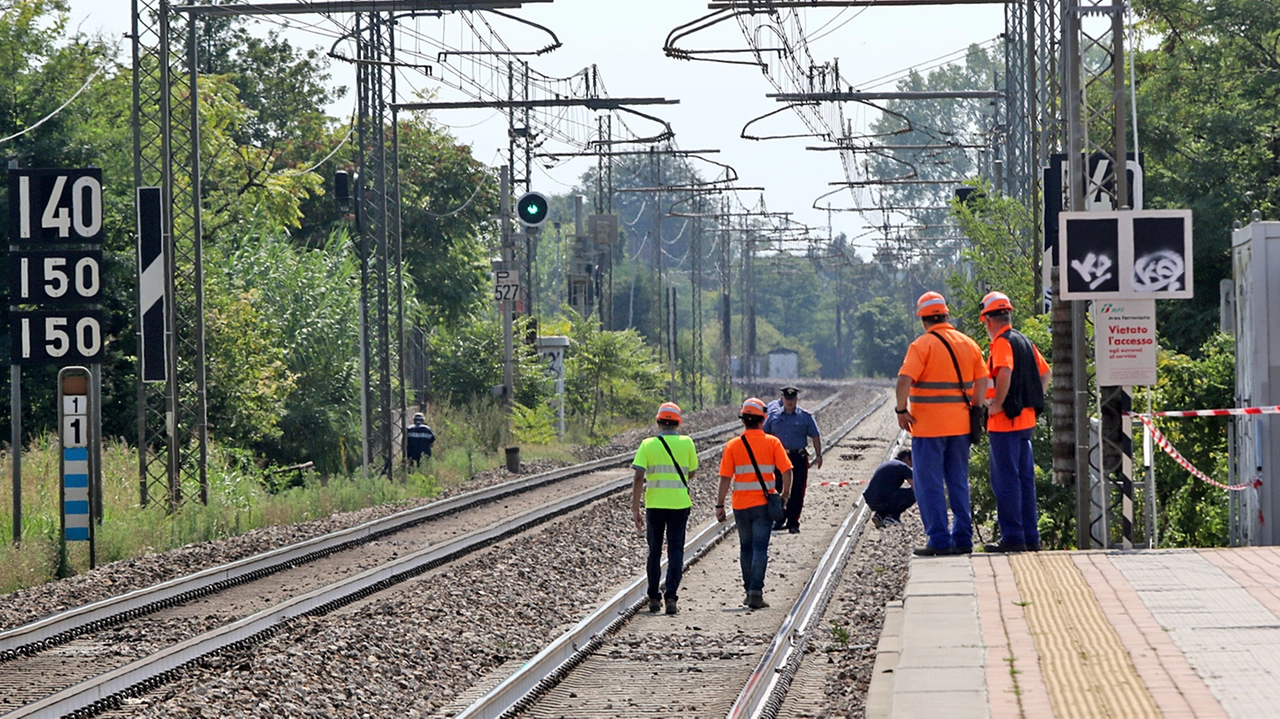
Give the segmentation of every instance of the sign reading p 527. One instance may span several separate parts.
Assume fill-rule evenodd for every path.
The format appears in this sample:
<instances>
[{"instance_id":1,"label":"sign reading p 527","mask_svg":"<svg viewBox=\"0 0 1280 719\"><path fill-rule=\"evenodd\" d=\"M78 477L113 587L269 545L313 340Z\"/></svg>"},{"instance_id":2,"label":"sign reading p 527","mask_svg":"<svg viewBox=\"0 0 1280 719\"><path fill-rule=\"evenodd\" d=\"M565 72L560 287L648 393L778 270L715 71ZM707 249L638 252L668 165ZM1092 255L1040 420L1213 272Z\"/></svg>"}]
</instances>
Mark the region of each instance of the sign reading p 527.
<instances>
[{"instance_id":1,"label":"sign reading p 527","mask_svg":"<svg viewBox=\"0 0 1280 719\"><path fill-rule=\"evenodd\" d=\"M10 207L10 242L21 245L32 244L101 244L103 237L102 177L100 168L81 169L17 169L8 171L8 187Z\"/></svg>"}]
</instances>

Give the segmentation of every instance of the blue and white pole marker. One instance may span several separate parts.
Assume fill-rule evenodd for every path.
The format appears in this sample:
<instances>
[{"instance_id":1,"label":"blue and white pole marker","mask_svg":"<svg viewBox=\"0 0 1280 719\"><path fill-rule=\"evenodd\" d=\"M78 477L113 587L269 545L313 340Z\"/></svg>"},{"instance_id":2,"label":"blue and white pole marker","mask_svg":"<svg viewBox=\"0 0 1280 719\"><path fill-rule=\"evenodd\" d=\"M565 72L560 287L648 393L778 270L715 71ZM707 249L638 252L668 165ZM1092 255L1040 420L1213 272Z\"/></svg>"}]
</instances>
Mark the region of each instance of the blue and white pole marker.
<instances>
[{"instance_id":1,"label":"blue and white pole marker","mask_svg":"<svg viewBox=\"0 0 1280 719\"><path fill-rule=\"evenodd\" d=\"M93 541L90 495L91 470L89 446L90 407L88 385L89 371L82 367L66 367L59 372L60 430L62 458L62 482L63 532L65 541Z\"/></svg>"}]
</instances>

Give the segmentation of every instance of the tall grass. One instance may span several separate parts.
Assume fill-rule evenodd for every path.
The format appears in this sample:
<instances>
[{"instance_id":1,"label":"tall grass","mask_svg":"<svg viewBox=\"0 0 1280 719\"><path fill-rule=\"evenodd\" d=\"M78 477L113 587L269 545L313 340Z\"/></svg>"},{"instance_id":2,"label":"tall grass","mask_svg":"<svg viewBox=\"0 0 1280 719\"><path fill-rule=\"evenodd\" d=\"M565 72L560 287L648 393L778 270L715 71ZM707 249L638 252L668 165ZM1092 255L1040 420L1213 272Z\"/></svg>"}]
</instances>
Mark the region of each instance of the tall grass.
<instances>
[{"instance_id":1,"label":"tall grass","mask_svg":"<svg viewBox=\"0 0 1280 719\"><path fill-rule=\"evenodd\" d=\"M375 505L432 497L444 487L457 484L500 464L493 427L505 424L487 408L452 410L445 427L484 427L460 432L440 432L434 459L395 477L353 475L322 477L311 472L303 475L301 485L271 494L266 488L281 479L258 468L247 453L212 444L208 469L210 488L208 506L189 500L178 512L166 513L162 496L145 508L140 505L137 453L123 441L108 442L102 449L104 522L96 530L97 563L101 564L196 543L226 538L267 526L290 524ZM59 448L55 436L47 435L35 439L22 453L22 543L12 545L12 466L8 449L0 451L0 594L40 584L58 577L60 559L59 522ZM70 571L86 571L89 563L87 542L69 543L66 556ZM548 447L526 455L565 455L564 451Z\"/></svg>"}]
</instances>

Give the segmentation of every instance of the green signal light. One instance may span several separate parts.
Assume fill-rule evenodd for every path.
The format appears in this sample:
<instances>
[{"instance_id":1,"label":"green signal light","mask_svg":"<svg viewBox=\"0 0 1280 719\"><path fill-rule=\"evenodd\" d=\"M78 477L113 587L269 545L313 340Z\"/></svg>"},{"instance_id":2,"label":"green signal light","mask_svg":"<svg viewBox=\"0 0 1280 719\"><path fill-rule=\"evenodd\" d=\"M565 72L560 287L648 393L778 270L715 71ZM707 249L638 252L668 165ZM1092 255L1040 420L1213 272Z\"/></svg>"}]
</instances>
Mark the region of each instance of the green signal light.
<instances>
[{"instance_id":1,"label":"green signal light","mask_svg":"<svg viewBox=\"0 0 1280 719\"><path fill-rule=\"evenodd\" d=\"M529 228L537 227L544 223L549 212L549 203L545 196L537 192L529 192L520 197L516 204L517 212L517 217L522 224Z\"/></svg>"}]
</instances>

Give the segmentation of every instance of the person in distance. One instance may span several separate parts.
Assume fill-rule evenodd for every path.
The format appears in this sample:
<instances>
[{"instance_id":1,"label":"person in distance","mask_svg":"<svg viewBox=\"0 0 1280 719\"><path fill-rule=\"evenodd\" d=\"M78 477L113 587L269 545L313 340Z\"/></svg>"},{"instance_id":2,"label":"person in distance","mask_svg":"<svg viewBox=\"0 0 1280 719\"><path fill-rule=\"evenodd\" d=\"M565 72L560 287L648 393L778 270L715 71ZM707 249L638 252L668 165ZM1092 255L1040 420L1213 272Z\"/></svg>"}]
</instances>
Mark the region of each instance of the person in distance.
<instances>
[{"instance_id":1,"label":"person in distance","mask_svg":"<svg viewBox=\"0 0 1280 719\"><path fill-rule=\"evenodd\" d=\"M740 546L740 562L745 593L743 604L753 609L768 608L762 594L768 559L768 549L773 521L769 518L767 494L779 494L784 504L791 493L792 469L790 460L780 441L774 436L765 434L761 428L766 416L765 403L752 396L744 401L739 415L744 427L743 434L728 441L724 448L720 466L715 515L718 521L726 520L725 500L732 486L732 503ZM781 491L764 478L780 473Z\"/></svg>"},{"instance_id":2,"label":"person in distance","mask_svg":"<svg viewBox=\"0 0 1280 719\"><path fill-rule=\"evenodd\" d=\"M874 472L863 493L864 500L873 513L871 521L878 528L901 525L901 514L917 502L912 485L913 481L911 450L905 449L897 453L896 457L880 465Z\"/></svg>"},{"instance_id":3,"label":"person in distance","mask_svg":"<svg viewBox=\"0 0 1280 719\"><path fill-rule=\"evenodd\" d=\"M697 451L692 438L676 432L682 420L681 410L675 403L667 402L659 407L655 420L659 433L642 441L637 450L632 466L635 471L632 489L632 517L637 530L646 532L648 551L646 565L649 611L656 613L662 608L664 595L666 614L673 615L678 612L678 591L683 575L684 546L688 519L692 504L688 485L698 467ZM661 555L665 533L668 561L665 594L660 594ZM642 493L645 506L645 515L640 510Z\"/></svg>"},{"instance_id":4,"label":"person in distance","mask_svg":"<svg viewBox=\"0 0 1280 719\"><path fill-rule=\"evenodd\" d=\"M774 523L773 530L778 531L785 528L792 534L799 533L799 521L803 506L810 462L807 447L811 437L815 453L814 466L821 469L823 463L820 434L812 414L806 410L797 406L799 390L793 386L786 386L781 389L781 410L768 414L763 426L763 432L778 437L792 462L792 486L785 510L785 519ZM781 492L780 481L777 488Z\"/></svg>"},{"instance_id":5,"label":"person in distance","mask_svg":"<svg viewBox=\"0 0 1280 719\"><path fill-rule=\"evenodd\" d=\"M988 411L987 431L990 442L990 480L996 503L1000 541L983 546L986 552L1038 551L1040 547L1034 461L1031 441L1038 415L1045 408L1045 395L1050 377L1050 368L1035 345L1011 326L1012 304L1004 293L992 291L981 300L980 318L990 340L987 368L993 384L987 391Z\"/></svg>"},{"instance_id":6,"label":"person in distance","mask_svg":"<svg viewBox=\"0 0 1280 719\"><path fill-rule=\"evenodd\" d=\"M924 333L910 344L897 378L895 410L900 428L911 432L915 493L928 541L926 545L912 550L918 557L972 553L972 524L968 470L970 446L970 406L981 406L985 397L987 378L981 350L973 340L949 324L949 311L944 297L938 292L926 292L918 299L916 313L923 325ZM948 504L954 520L948 520Z\"/></svg>"},{"instance_id":7,"label":"person in distance","mask_svg":"<svg viewBox=\"0 0 1280 719\"><path fill-rule=\"evenodd\" d=\"M428 458L432 457L432 450L436 437L433 431L425 422L425 416L421 413L416 413L413 417L413 424L406 428L406 455L410 464L417 464L424 456Z\"/></svg>"}]
</instances>

